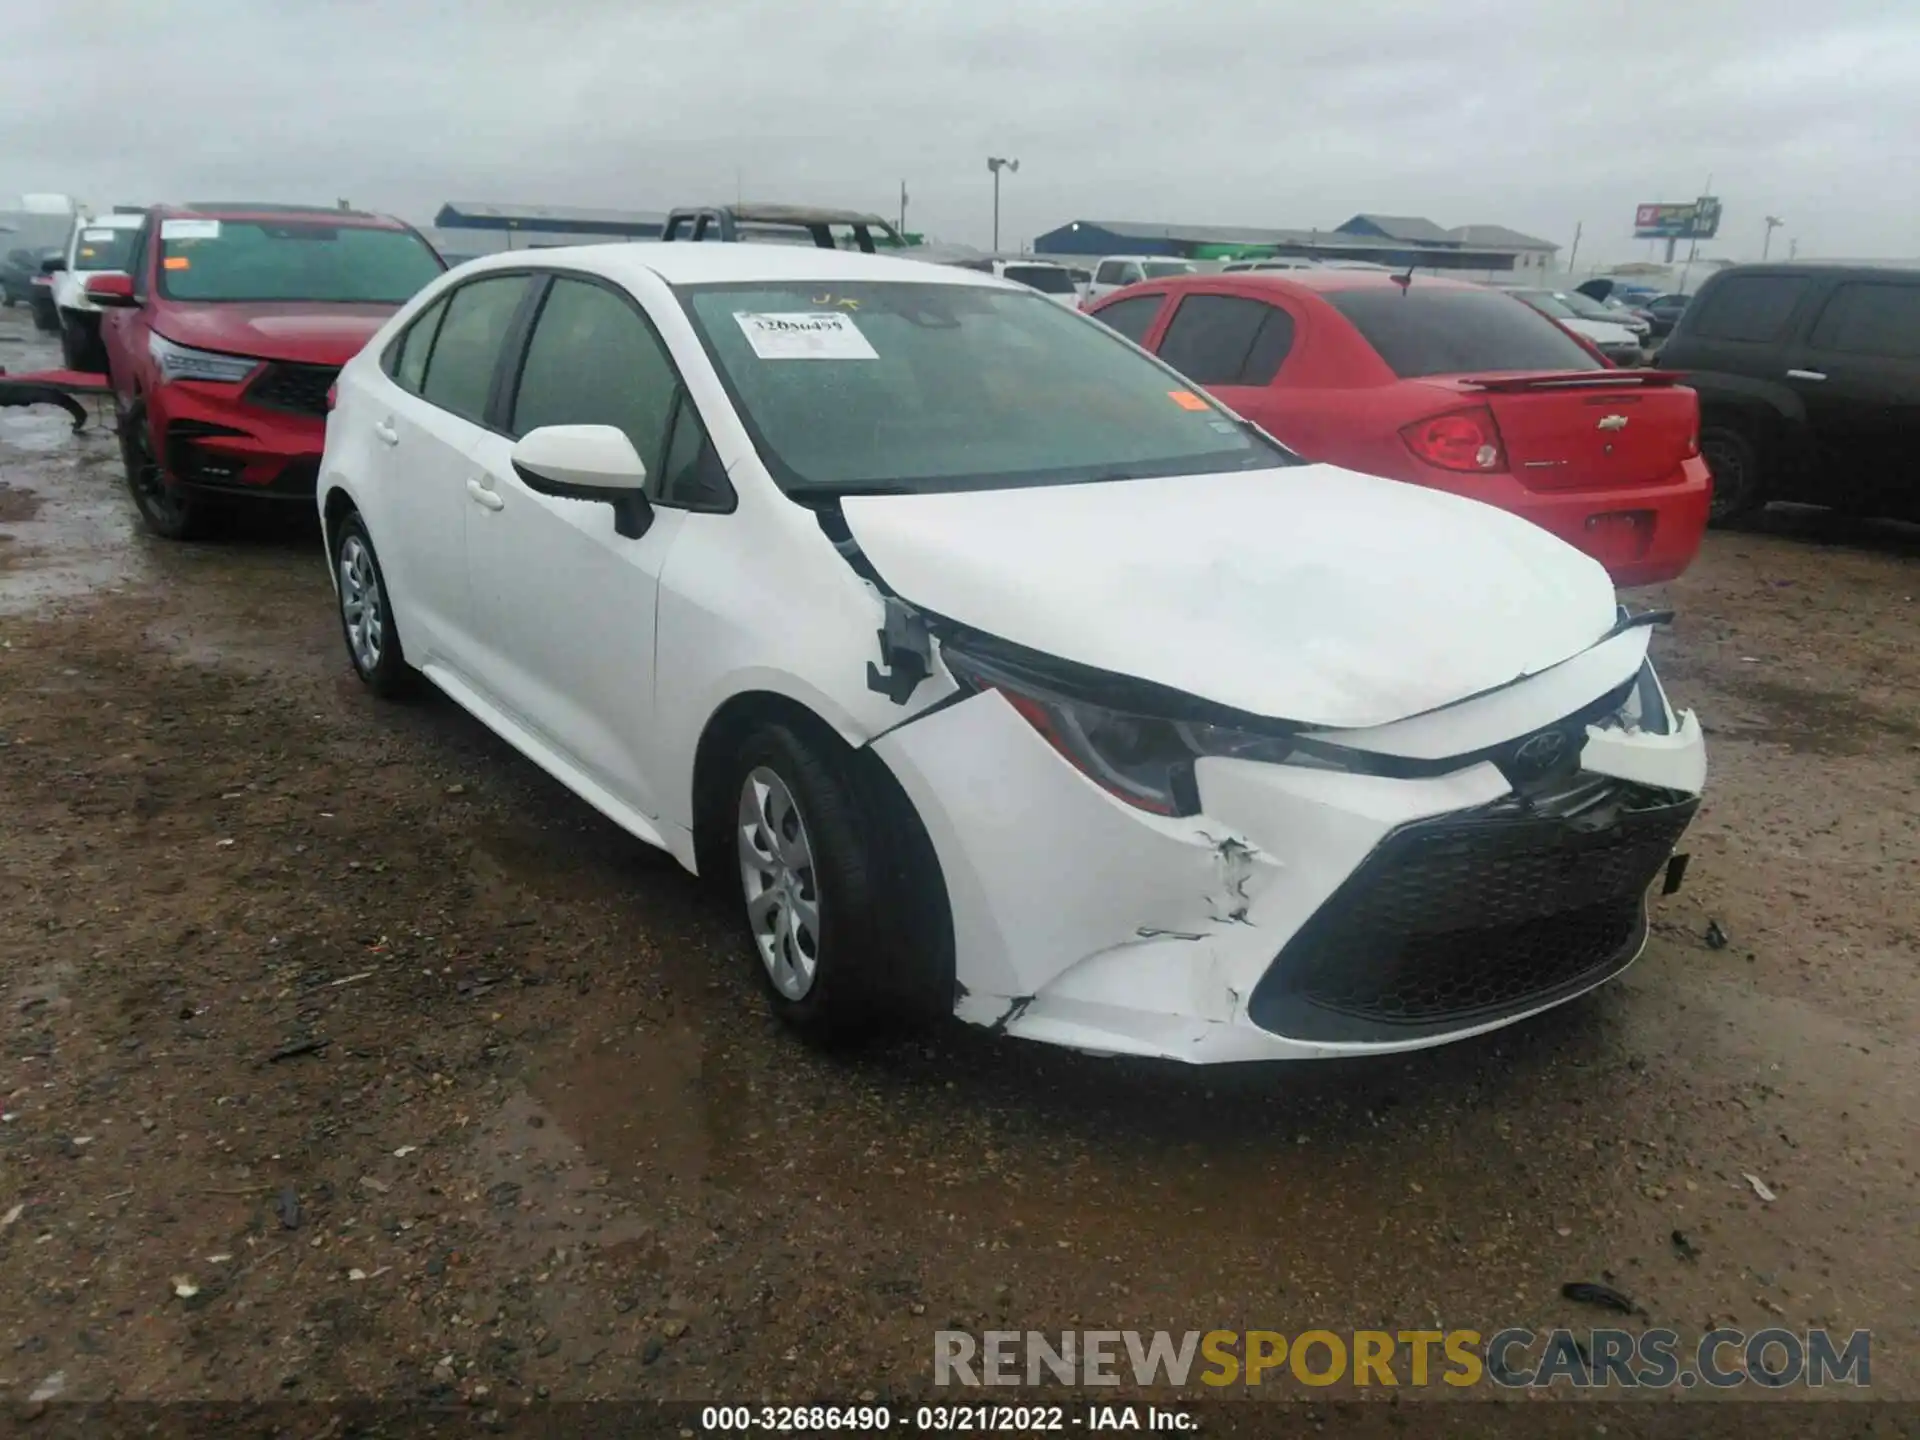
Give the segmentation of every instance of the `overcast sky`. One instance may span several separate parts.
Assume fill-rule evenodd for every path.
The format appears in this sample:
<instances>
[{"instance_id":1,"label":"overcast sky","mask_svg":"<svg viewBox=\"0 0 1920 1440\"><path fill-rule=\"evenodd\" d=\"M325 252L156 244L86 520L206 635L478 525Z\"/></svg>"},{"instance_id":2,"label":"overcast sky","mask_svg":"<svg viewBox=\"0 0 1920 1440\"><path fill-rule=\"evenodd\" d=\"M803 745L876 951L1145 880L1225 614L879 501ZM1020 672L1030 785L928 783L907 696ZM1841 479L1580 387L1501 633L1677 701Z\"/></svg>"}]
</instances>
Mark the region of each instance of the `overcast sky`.
<instances>
[{"instance_id":1,"label":"overcast sky","mask_svg":"<svg viewBox=\"0 0 1920 1440\"><path fill-rule=\"evenodd\" d=\"M1710 177L1725 206L1722 238L1707 253L1756 258L1765 214L1786 217L1774 253L1796 236L1802 255L1920 257L1920 0L1319 0L454 0L90 0L13 6L0 30L0 209L20 191L66 191L96 205L199 199L350 200L425 222L445 199L650 209L735 197L837 203L893 213L905 178L911 229L984 246L991 228L990 153L1022 162L1003 182L1003 241L1008 247L1072 218L1331 228L1360 210L1506 225L1568 245L1582 221L1581 261L1645 255L1628 237L1636 202L1691 200Z\"/></svg>"}]
</instances>

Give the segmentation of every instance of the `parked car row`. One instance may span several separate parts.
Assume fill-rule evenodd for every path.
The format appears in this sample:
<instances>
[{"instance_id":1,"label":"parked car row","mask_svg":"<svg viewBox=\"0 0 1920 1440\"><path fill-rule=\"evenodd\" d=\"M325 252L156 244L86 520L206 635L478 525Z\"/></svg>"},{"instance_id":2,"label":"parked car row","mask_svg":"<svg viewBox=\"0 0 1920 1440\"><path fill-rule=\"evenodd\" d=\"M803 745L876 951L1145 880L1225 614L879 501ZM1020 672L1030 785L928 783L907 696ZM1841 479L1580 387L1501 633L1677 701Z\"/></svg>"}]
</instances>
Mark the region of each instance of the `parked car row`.
<instances>
[{"instance_id":1,"label":"parked car row","mask_svg":"<svg viewBox=\"0 0 1920 1440\"><path fill-rule=\"evenodd\" d=\"M29 306L35 329L50 334L59 328L53 298L53 271L60 261L62 253L58 248L31 249L15 248L8 253L0 267L0 297L8 308L23 304Z\"/></svg>"}]
</instances>

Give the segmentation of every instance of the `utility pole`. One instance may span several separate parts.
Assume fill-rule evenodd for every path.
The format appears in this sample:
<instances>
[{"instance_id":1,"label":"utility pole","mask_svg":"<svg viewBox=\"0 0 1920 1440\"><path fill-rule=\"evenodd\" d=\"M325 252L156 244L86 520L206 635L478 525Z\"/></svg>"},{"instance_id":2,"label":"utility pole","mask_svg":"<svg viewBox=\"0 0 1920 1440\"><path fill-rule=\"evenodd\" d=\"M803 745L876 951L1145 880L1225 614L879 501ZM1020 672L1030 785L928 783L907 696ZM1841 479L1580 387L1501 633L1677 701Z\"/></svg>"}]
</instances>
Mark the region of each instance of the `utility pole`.
<instances>
[{"instance_id":1,"label":"utility pole","mask_svg":"<svg viewBox=\"0 0 1920 1440\"><path fill-rule=\"evenodd\" d=\"M1798 241L1797 238L1791 238L1789 242L1789 261L1797 258Z\"/></svg>"},{"instance_id":2,"label":"utility pole","mask_svg":"<svg viewBox=\"0 0 1920 1440\"><path fill-rule=\"evenodd\" d=\"M1768 215L1765 219L1765 227L1762 258L1763 262L1769 257L1771 235L1774 229L1783 225L1784 221L1779 217Z\"/></svg>"},{"instance_id":3,"label":"utility pole","mask_svg":"<svg viewBox=\"0 0 1920 1440\"><path fill-rule=\"evenodd\" d=\"M993 236L992 253L998 255L1000 248L1000 177L1002 169L1017 173L1019 169L1019 160L996 157L988 157L987 164L993 178Z\"/></svg>"},{"instance_id":4,"label":"utility pole","mask_svg":"<svg viewBox=\"0 0 1920 1440\"><path fill-rule=\"evenodd\" d=\"M1583 229L1583 222L1577 222L1567 264L1567 271L1569 275L1576 273L1575 266Z\"/></svg>"},{"instance_id":5,"label":"utility pole","mask_svg":"<svg viewBox=\"0 0 1920 1440\"><path fill-rule=\"evenodd\" d=\"M903 240L906 233L908 197L906 182L903 178L900 183L899 208L899 227Z\"/></svg>"}]
</instances>

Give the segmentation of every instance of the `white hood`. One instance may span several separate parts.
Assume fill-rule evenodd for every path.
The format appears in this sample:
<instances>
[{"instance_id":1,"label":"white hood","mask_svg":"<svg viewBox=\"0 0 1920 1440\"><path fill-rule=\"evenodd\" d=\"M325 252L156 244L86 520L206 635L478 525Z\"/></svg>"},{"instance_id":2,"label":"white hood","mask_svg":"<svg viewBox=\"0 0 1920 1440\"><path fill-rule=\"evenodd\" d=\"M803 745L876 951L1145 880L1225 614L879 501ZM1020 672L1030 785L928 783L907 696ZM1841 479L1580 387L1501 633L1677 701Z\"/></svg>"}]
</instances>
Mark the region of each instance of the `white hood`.
<instances>
[{"instance_id":1,"label":"white hood","mask_svg":"<svg viewBox=\"0 0 1920 1440\"><path fill-rule=\"evenodd\" d=\"M917 607L1036 651L1171 687L1245 712L1329 728L1370 727L1432 710L1553 666L1595 644L1616 621L1614 591L1604 567L1531 523L1483 504L1428 489L1318 465L1262 471L1091 484L900 496L850 496L842 504L852 534L888 586Z\"/></svg>"}]
</instances>

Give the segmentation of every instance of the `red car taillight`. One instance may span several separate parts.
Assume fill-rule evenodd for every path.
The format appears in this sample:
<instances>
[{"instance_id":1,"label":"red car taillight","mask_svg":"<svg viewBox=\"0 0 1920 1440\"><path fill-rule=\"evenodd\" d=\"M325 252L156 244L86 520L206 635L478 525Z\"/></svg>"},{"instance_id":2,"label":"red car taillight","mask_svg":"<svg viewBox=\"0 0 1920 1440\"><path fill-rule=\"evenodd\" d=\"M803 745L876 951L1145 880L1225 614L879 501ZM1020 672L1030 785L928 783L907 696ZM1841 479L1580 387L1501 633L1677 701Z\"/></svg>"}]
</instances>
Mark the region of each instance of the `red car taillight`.
<instances>
[{"instance_id":1,"label":"red car taillight","mask_svg":"<svg viewBox=\"0 0 1920 1440\"><path fill-rule=\"evenodd\" d=\"M1470 473L1492 473L1506 471L1507 463L1501 436L1491 410L1486 405L1431 417L1405 427L1400 432L1404 441L1418 458L1437 467L1452 471Z\"/></svg>"}]
</instances>

